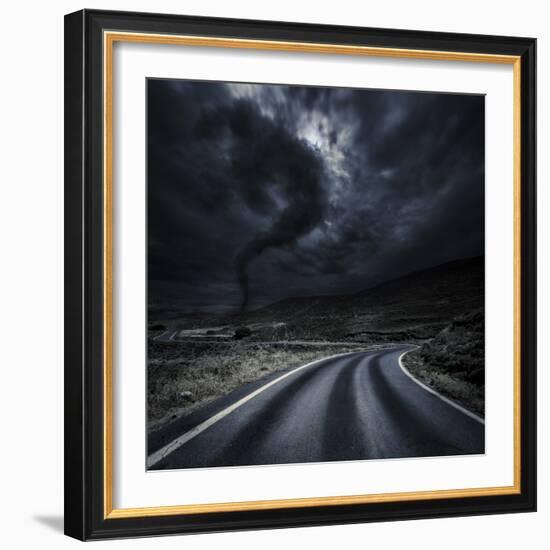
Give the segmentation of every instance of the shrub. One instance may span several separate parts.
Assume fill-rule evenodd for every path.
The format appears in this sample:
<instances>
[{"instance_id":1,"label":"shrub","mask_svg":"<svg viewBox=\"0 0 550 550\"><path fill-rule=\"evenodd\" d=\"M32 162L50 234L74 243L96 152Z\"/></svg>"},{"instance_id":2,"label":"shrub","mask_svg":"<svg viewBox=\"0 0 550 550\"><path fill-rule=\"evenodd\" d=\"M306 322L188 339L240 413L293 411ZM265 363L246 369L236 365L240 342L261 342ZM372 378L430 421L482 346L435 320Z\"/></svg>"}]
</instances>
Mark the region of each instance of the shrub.
<instances>
[{"instance_id":1,"label":"shrub","mask_svg":"<svg viewBox=\"0 0 550 550\"><path fill-rule=\"evenodd\" d=\"M244 326L242 327L238 327L235 331L234 335L234 339L239 340L247 337L251 335L253 333L252 332L248 327Z\"/></svg>"}]
</instances>

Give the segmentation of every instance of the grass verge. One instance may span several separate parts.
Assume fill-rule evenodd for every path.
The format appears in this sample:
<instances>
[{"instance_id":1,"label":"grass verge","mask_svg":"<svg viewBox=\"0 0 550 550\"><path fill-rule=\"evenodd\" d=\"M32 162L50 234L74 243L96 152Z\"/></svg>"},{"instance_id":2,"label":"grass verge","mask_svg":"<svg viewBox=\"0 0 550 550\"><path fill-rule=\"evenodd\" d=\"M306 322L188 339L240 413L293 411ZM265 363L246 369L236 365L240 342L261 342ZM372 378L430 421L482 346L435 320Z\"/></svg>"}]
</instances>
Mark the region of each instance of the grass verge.
<instances>
[{"instance_id":1,"label":"grass verge","mask_svg":"<svg viewBox=\"0 0 550 550\"><path fill-rule=\"evenodd\" d=\"M199 345L192 343L184 343L166 344L150 341L149 348L148 377L148 431L155 430L174 418L188 413L214 399L222 396L245 384L259 379L271 373L302 364L331 355L353 351L357 351L362 348L354 344L318 347L291 345L285 346L239 342L224 344Z\"/></svg>"},{"instance_id":2,"label":"grass verge","mask_svg":"<svg viewBox=\"0 0 550 550\"><path fill-rule=\"evenodd\" d=\"M484 323L482 310L478 310L469 314L455 318L452 323L433 338L421 345L419 349L413 351L404 356L403 363L410 373L422 382L480 415L484 416L485 391L484 338Z\"/></svg>"}]
</instances>

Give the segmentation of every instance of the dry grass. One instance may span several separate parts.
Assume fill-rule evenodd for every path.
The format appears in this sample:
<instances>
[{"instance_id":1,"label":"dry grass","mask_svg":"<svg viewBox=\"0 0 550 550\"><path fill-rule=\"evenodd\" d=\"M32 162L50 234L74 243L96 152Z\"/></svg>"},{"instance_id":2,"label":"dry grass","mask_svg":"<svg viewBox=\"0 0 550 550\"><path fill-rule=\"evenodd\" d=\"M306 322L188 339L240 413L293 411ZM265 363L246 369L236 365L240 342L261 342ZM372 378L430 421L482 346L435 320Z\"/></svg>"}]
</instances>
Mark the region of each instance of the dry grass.
<instances>
[{"instance_id":1,"label":"dry grass","mask_svg":"<svg viewBox=\"0 0 550 550\"><path fill-rule=\"evenodd\" d=\"M283 346L237 342L229 344L196 345L191 343L165 344L150 342L149 351L148 380L148 411L149 429L155 429L174 417L189 413L196 408L245 384L259 379L268 374L330 355L360 349L356 346L342 346L304 347L289 345Z\"/></svg>"},{"instance_id":2,"label":"dry grass","mask_svg":"<svg viewBox=\"0 0 550 550\"><path fill-rule=\"evenodd\" d=\"M406 367L415 377L423 382L430 387L435 389L444 395L460 403L467 408L481 415L484 415L484 393L483 388L479 386L454 377L448 373L436 369L424 363L418 355L418 351L413 351L405 356L403 361Z\"/></svg>"},{"instance_id":3,"label":"dry grass","mask_svg":"<svg viewBox=\"0 0 550 550\"><path fill-rule=\"evenodd\" d=\"M418 349L406 355L404 359L405 365L414 376L443 394L461 403L468 408L482 415L484 414L485 372L484 357L484 312L480 309L454 319L452 323L435 337L425 343Z\"/></svg>"}]
</instances>

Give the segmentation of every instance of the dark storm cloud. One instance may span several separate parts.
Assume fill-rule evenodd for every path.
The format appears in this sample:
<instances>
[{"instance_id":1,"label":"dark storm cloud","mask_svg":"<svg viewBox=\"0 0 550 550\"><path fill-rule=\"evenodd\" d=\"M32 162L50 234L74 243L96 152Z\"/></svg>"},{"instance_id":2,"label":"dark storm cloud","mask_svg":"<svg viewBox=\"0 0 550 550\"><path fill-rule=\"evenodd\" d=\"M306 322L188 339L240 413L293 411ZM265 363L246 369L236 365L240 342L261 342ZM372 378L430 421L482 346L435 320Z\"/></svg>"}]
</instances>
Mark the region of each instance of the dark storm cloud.
<instances>
[{"instance_id":1,"label":"dark storm cloud","mask_svg":"<svg viewBox=\"0 0 550 550\"><path fill-rule=\"evenodd\" d=\"M235 257L237 273L242 293L241 309L247 308L249 296L248 268L251 261L268 249L294 245L298 239L313 229L323 218L326 200L325 191L322 185L323 171L323 162L319 155L303 141L290 134L284 126L261 114L252 102L241 99L231 104L205 110L194 129L197 140L204 140L211 144L217 141L228 142L229 172L240 193L240 197L248 208L270 217L269 226L252 233ZM278 202L282 203L281 207L277 207Z\"/></svg>"},{"instance_id":2,"label":"dark storm cloud","mask_svg":"<svg viewBox=\"0 0 550 550\"><path fill-rule=\"evenodd\" d=\"M226 309L248 304L249 286L251 307L293 295L310 295L358 291L386 279L457 258L483 254L484 231L484 100L481 96L156 80L148 81L148 266L150 303L178 303L189 309Z\"/></svg>"}]
</instances>

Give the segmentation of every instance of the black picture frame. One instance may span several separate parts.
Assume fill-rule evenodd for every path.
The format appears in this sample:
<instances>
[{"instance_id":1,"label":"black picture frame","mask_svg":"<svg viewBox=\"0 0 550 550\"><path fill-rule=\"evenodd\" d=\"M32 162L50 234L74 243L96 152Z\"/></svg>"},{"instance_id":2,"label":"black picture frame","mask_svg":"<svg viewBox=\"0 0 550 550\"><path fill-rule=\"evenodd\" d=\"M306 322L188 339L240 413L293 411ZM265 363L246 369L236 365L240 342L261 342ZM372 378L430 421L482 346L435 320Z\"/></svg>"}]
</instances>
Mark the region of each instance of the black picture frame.
<instances>
[{"instance_id":1,"label":"black picture frame","mask_svg":"<svg viewBox=\"0 0 550 550\"><path fill-rule=\"evenodd\" d=\"M65 533L80 540L272 528L535 511L536 507L536 213L535 196L536 174L536 39L524 38L349 27L90 10L84 10L65 16ZM520 355L521 375L519 383L521 440L519 449L521 461L520 490L515 494L318 506L132 517L106 517L104 413L105 394L104 375L104 212L103 165L104 129L103 106L104 64L104 34L106 30L144 33L244 39L416 50L517 56L521 67L520 188Z\"/></svg>"}]
</instances>

